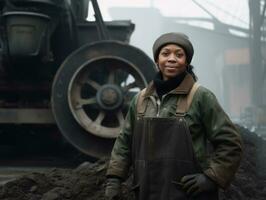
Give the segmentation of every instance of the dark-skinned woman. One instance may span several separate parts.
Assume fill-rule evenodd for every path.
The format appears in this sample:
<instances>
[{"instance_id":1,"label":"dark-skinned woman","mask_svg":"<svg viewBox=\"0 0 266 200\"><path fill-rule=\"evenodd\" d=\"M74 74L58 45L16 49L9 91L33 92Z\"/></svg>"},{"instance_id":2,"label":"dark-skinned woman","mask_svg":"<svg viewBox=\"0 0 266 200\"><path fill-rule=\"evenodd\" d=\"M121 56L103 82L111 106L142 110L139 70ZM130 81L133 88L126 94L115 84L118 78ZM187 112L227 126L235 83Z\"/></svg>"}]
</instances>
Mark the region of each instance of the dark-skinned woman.
<instances>
[{"instance_id":1,"label":"dark-skinned woman","mask_svg":"<svg viewBox=\"0 0 266 200\"><path fill-rule=\"evenodd\" d=\"M116 199L120 194L120 188L121 182L127 179L129 168L133 168L133 189L137 200L182 200L193 199L204 200L208 199L213 200L218 199L218 190L227 188L233 179L241 161L242 153L242 144L240 134L220 105L215 96L211 91L197 83L197 78L193 71L193 67L190 65L194 52L193 46L188 37L182 33L167 33L160 36L153 45L153 56L159 70L153 81L132 100L125 122L124 126L115 142L112 152L107 174L106 199Z\"/></svg>"}]
</instances>

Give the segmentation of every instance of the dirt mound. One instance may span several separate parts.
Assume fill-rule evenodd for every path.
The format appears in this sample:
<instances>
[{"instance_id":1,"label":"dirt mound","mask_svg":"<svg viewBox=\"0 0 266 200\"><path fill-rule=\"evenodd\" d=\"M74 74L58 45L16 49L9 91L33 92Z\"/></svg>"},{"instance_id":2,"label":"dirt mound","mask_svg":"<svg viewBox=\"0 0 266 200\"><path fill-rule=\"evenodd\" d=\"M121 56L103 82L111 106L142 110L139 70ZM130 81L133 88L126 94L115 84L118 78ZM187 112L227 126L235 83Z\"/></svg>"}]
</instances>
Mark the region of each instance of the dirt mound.
<instances>
[{"instance_id":1,"label":"dirt mound","mask_svg":"<svg viewBox=\"0 0 266 200\"><path fill-rule=\"evenodd\" d=\"M65 199L78 200L90 199L94 200L98 199L99 200L103 199L103 190L105 178L106 162L100 161L94 164L85 162L77 168L73 170L69 169L63 169L55 168L48 172L44 173L33 173L22 177L14 181L8 183L3 186L0 191L0 199L7 200L61 200Z\"/></svg>"},{"instance_id":2,"label":"dirt mound","mask_svg":"<svg viewBox=\"0 0 266 200\"><path fill-rule=\"evenodd\" d=\"M100 200L104 199L105 175L107 164L107 160L100 160L94 163L86 162L82 164L74 170L68 169L60 169L56 168L44 173L31 173L6 184L0 188L0 199L3 200L79 200ZM228 189L220 193L220 199L225 200L264 200L266 196L266 179L263 173L258 173L257 169L262 169L266 167L257 161L263 158L255 155L262 155L266 161L265 154L257 154L263 147L266 148L266 142L246 129L239 127L243 138L245 148L244 151L244 156L239 170L234 181ZM129 191L130 179L125 183L123 185L123 200L129 200L133 199L133 194Z\"/></svg>"},{"instance_id":3,"label":"dirt mound","mask_svg":"<svg viewBox=\"0 0 266 200\"><path fill-rule=\"evenodd\" d=\"M249 131L249 130L239 126L240 133L241 133L244 145L244 152L242 161L239 169L235 177L235 179L230 186L225 192L221 191L220 195L220 199L225 200L262 200L266 199L266 175L265 171L266 167L266 155L263 151L265 152L266 148L266 141L259 137L254 133Z\"/></svg>"}]
</instances>

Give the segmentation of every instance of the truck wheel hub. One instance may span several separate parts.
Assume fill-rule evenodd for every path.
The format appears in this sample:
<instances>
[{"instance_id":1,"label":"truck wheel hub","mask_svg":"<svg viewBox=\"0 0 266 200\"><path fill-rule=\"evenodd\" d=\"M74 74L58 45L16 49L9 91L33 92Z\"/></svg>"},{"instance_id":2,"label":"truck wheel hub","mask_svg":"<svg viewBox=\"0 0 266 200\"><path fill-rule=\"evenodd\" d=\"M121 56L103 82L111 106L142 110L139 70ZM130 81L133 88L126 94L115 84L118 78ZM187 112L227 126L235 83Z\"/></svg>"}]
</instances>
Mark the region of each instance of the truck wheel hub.
<instances>
[{"instance_id":1,"label":"truck wheel hub","mask_svg":"<svg viewBox=\"0 0 266 200\"><path fill-rule=\"evenodd\" d=\"M114 110L118 108L122 105L123 101L123 95L121 90L118 86L111 84L107 84L100 88L96 95L97 102L100 107L105 110Z\"/></svg>"}]
</instances>

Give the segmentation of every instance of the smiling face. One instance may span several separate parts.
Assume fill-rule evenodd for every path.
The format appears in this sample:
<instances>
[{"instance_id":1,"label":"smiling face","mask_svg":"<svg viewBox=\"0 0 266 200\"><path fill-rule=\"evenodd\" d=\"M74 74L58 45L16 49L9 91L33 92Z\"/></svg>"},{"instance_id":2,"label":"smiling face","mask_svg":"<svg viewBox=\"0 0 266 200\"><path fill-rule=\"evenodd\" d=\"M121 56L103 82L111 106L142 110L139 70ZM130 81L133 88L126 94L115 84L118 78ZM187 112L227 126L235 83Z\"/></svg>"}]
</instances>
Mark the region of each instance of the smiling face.
<instances>
[{"instance_id":1,"label":"smiling face","mask_svg":"<svg viewBox=\"0 0 266 200\"><path fill-rule=\"evenodd\" d=\"M186 56L185 52L183 48L175 44L168 44L161 48L156 62L162 74L163 80L168 80L186 71L187 64L186 60Z\"/></svg>"}]
</instances>

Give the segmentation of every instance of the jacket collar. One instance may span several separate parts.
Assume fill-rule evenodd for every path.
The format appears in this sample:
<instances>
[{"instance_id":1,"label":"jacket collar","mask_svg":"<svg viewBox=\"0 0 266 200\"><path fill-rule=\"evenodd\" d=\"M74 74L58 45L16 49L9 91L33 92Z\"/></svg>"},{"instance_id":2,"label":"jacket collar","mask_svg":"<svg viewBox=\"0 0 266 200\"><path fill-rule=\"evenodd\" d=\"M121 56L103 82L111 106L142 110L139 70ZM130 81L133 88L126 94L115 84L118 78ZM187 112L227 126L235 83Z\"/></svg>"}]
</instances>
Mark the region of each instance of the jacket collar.
<instances>
[{"instance_id":1,"label":"jacket collar","mask_svg":"<svg viewBox=\"0 0 266 200\"><path fill-rule=\"evenodd\" d=\"M168 93L175 94L188 94L190 91L195 82L192 76L188 73L187 73L183 80L178 87L177 87L173 90ZM145 93L144 92L144 97L147 97L155 94L156 93L155 86L153 81L151 81L147 87Z\"/></svg>"}]
</instances>

